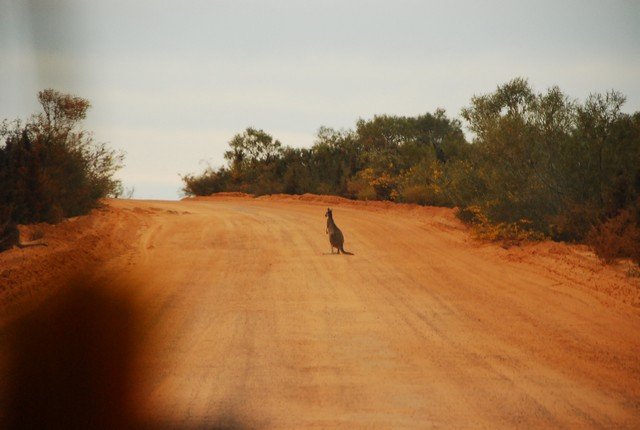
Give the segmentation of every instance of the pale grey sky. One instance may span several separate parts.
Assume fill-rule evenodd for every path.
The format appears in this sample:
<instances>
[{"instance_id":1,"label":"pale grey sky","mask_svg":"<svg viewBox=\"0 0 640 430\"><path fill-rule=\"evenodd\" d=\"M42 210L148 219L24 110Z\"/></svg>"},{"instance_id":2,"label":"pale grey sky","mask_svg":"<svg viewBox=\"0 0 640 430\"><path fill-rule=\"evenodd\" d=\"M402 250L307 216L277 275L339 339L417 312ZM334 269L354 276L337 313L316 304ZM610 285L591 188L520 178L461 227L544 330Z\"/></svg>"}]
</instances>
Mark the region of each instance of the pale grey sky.
<instances>
[{"instance_id":1,"label":"pale grey sky","mask_svg":"<svg viewBox=\"0 0 640 430\"><path fill-rule=\"evenodd\" d=\"M484 93L517 76L527 77L538 91L557 84L570 96L582 99L590 93L617 89L627 96L626 112L640 111L640 1L478 1L302 1L88 0L0 0L0 118L24 118L38 110L36 96L38 89L53 88L90 99L92 106L85 127L95 132L95 138L127 152L126 166L119 174L127 187L134 186L138 198L177 198L181 184L178 174L201 171L207 161L217 167L223 163L222 155L230 138L248 126L260 127L290 146L311 146L318 127L351 128L359 117L368 118L376 114L416 115L442 107L455 117L474 94Z\"/></svg>"}]
</instances>

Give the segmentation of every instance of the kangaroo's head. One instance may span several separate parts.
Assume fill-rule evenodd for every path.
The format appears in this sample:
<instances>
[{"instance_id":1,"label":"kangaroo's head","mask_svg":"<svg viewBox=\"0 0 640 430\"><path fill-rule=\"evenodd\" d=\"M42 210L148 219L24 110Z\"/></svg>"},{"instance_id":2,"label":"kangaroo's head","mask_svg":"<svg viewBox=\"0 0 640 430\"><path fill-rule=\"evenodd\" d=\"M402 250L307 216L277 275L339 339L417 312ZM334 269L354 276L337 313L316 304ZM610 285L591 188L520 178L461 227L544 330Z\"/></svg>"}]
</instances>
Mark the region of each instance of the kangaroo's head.
<instances>
[{"instance_id":1,"label":"kangaroo's head","mask_svg":"<svg viewBox=\"0 0 640 430\"><path fill-rule=\"evenodd\" d=\"M332 218L332 212L331 208L327 208L327 210L325 214L325 217L330 218Z\"/></svg>"}]
</instances>

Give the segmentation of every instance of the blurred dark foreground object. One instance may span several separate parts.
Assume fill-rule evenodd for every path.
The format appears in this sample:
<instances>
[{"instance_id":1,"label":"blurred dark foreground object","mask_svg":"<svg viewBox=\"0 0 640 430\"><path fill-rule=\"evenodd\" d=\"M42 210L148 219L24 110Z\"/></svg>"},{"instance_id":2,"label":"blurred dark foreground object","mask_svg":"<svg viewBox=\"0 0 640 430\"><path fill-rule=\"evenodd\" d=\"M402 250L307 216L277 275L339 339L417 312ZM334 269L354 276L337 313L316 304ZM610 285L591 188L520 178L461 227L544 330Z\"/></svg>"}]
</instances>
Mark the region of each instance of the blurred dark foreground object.
<instances>
[{"instance_id":1,"label":"blurred dark foreground object","mask_svg":"<svg viewBox=\"0 0 640 430\"><path fill-rule=\"evenodd\" d=\"M62 289L63 293L44 303L26 317L7 328L8 361L4 381L5 398L4 427L14 429L32 428L99 429L133 428L135 401L131 385L135 334L137 327L134 309L131 303L109 290L109 286L78 278Z\"/></svg>"},{"instance_id":2,"label":"blurred dark foreground object","mask_svg":"<svg viewBox=\"0 0 640 430\"><path fill-rule=\"evenodd\" d=\"M218 417L200 422L185 422L184 417L141 417L140 411L146 409L144 381L149 371L134 368L146 334L140 330L145 314L126 293L137 290L127 282L95 281L92 273L88 272L57 288L60 293L46 301L24 317L0 329L0 358L7 358L0 368L0 429L162 429L185 428L212 429L243 429L264 427L258 424L247 424L252 420L230 406L220 413Z\"/></svg>"}]
</instances>

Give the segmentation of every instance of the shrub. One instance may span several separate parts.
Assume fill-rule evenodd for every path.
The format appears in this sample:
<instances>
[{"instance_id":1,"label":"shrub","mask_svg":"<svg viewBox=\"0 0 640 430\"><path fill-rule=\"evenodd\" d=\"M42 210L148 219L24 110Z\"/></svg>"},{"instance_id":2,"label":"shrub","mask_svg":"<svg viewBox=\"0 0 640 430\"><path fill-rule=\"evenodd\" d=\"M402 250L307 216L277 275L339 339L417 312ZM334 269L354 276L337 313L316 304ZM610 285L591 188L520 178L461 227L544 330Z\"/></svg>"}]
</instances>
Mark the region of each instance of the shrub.
<instances>
[{"instance_id":1,"label":"shrub","mask_svg":"<svg viewBox=\"0 0 640 430\"><path fill-rule=\"evenodd\" d=\"M283 176L282 187L284 192L290 194L301 194L312 191L312 181L308 169L299 163L293 163L288 165Z\"/></svg>"},{"instance_id":2,"label":"shrub","mask_svg":"<svg viewBox=\"0 0 640 430\"><path fill-rule=\"evenodd\" d=\"M545 239L544 235L533 228L531 221L524 219L519 220L515 222L501 222L499 223L491 222L484 209L478 206L468 206L458 211L458 217L463 221L471 225L475 236L479 239L493 241L501 241L505 246L518 245L525 241L536 241Z\"/></svg>"},{"instance_id":3,"label":"shrub","mask_svg":"<svg viewBox=\"0 0 640 430\"><path fill-rule=\"evenodd\" d=\"M610 263L619 258L630 258L638 264L640 264L640 209L636 208L628 208L622 211L617 215L608 219L596 226L592 228L587 237L587 242L593 249L597 256L605 262Z\"/></svg>"},{"instance_id":4,"label":"shrub","mask_svg":"<svg viewBox=\"0 0 640 430\"><path fill-rule=\"evenodd\" d=\"M398 187L399 200L403 202L437 206L453 206L449 196L446 192L444 181L444 164L435 160L435 156L424 159L409 169L401 176Z\"/></svg>"},{"instance_id":5,"label":"shrub","mask_svg":"<svg viewBox=\"0 0 640 430\"><path fill-rule=\"evenodd\" d=\"M474 225L475 235L480 239L492 241L502 241L506 246L514 245L518 245L523 242L528 241L539 241L545 239L545 235L535 230L532 226L532 222L526 219L522 219L515 222L507 223L483 223Z\"/></svg>"},{"instance_id":6,"label":"shrub","mask_svg":"<svg viewBox=\"0 0 640 430\"><path fill-rule=\"evenodd\" d=\"M4 142L0 144L0 206L10 213L9 218L15 223L57 222L66 217L84 214L98 205L101 198L118 195L122 189L120 181L113 178L114 172L122 166L123 155L93 141L91 134L81 129L79 125L90 105L87 100L50 90L44 90L37 95L44 112L34 116L24 125L19 121L12 122L4 121L0 130L0 137Z\"/></svg>"},{"instance_id":7,"label":"shrub","mask_svg":"<svg viewBox=\"0 0 640 430\"><path fill-rule=\"evenodd\" d=\"M368 168L362 170L353 178L347 182L347 189L350 197L354 197L359 200L374 200L377 198L377 194L372 182L374 177L373 169Z\"/></svg>"},{"instance_id":8,"label":"shrub","mask_svg":"<svg viewBox=\"0 0 640 430\"><path fill-rule=\"evenodd\" d=\"M575 204L567 205L566 209L557 215L548 217L548 222L550 234L553 239L572 242L579 242L583 240L597 222L601 209L593 205L579 204Z\"/></svg>"},{"instance_id":9,"label":"shrub","mask_svg":"<svg viewBox=\"0 0 640 430\"><path fill-rule=\"evenodd\" d=\"M228 171L224 169L215 170L209 166L202 174L198 175L188 174L181 177L184 184L182 190L185 195L200 195L202 196L228 190L230 176Z\"/></svg>"}]
</instances>

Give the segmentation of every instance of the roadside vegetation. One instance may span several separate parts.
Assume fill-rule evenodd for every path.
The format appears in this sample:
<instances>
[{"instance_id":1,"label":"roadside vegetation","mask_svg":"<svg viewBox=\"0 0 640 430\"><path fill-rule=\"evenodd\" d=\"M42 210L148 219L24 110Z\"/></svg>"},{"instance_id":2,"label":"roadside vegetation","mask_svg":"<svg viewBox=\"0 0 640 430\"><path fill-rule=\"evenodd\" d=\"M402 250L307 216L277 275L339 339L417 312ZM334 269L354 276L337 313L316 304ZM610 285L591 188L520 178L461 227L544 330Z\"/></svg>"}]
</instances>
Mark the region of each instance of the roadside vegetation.
<instances>
[{"instance_id":1,"label":"roadside vegetation","mask_svg":"<svg viewBox=\"0 0 640 430\"><path fill-rule=\"evenodd\" d=\"M414 117L380 115L368 120L360 119L351 131L321 127L312 148L294 148L286 146L263 130L249 128L233 137L225 154L226 165L183 176L185 195L206 195L223 191L237 191L255 194L288 193L292 194L313 193L337 195L360 200L385 200L458 208L459 218L475 227L477 234L485 239L513 241L545 238L590 244L604 261L625 257L640 263L640 112L625 114L621 110L626 98L616 91L592 95L583 101L573 100L556 87L537 94L526 80L518 78L498 87L494 92L473 97L459 119L450 117L442 110ZM471 142L464 136L462 120L471 132Z\"/></svg>"},{"instance_id":2,"label":"roadside vegetation","mask_svg":"<svg viewBox=\"0 0 640 430\"><path fill-rule=\"evenodd\" d=\"M25 122L4 120L0 125L0 250L12 245L10 238L15 238L16 224L43 222L56 223L64 218L85 214L98 205L101 198L121 194L122 184L112 176L122 166L123 155L93 140L91 133L82 128L81 124L90 106L89 100L48 89L38 93L38 99L43 111L34 115Z\"/></svg>"}]
</instances>

